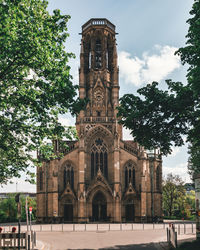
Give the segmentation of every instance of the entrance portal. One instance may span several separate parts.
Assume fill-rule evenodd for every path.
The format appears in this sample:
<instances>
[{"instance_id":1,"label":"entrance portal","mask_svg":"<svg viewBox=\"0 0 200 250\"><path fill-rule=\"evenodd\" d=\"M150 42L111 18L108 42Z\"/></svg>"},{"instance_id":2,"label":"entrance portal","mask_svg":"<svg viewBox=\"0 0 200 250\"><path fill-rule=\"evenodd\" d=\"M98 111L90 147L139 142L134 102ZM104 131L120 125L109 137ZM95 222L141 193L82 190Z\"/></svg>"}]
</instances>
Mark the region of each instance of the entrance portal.
<instances>
[{"instance_id":1,"label":"entrance portal","mask_svg":"<svg viewBox=\"0 0 200 250\"><path fill-rule=\"evenodd\" d=\"M64 221L67 222L72 222L73 220L73 204L65 204L64 207Z\"/></svg>"},{"instance_id":2,"label":"entrance portal","mask_svg":"<svg viewBox=\"0 0 200 250\"><path fill-rule=\"evenodd\" d=\"M105 221L107 218L107 202L105 196L104 197L103 193L99 192L94 196L92 203L92 217L93 221Z\"/></svg>"},{"instance_id":3,"label":"entrance portal","mask_svg":"<svg viewBox=\"0 0 200 250\"><path fill-rule=\"evenodd\" d=\"M126 221L132 222L134 221L135 213L134 204L132 199L130 199L126 202L125 207L125 215Z\"/></svg>"}]
</instances>

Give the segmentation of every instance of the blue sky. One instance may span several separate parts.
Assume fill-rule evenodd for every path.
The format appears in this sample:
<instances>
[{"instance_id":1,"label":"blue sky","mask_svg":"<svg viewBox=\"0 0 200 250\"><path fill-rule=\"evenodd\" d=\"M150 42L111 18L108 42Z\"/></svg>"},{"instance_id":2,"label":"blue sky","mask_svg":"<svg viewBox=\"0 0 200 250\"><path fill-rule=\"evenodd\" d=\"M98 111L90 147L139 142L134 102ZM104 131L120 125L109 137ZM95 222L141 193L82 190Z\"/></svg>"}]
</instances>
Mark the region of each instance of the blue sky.
<instances>
[{"instance_id":1,"label":"blue sky","mask_svg":"<svg viewBox=\"0 0 200 250\"><path fill-rule=\"evenodd\" d=\"M66 43L66 51L72 52L76 55L76 59L70 61L71 69L75 84L78 84L78 74L80 43L80 38L81 26L91 18L108 18L116 27L118 49L118 58L120 73L120 96L126 93L132 93L136 94L137 89L154 80L160 83L161 88L166 88L164 80L169 79L186 83L186 78L185 78L187 67L181 65L179 58L173 55L177 48L184 46L186 40L185 38L188 28L186 21L189 17L189 12L193 4L193 0L119 0L103 0L99 1L95 0L49 0L49 6L48 8L51 13L53 9L60 9L62 14L69 14L71 18L68 23L68 30L70 35ZM174 148L172 155L163 158L163 174L165 175L170 172L180 175L184 181L191 181L187 172L187 147L181 148ZM16 181L18 182L17 187L17 191L35 191L35 186L29 184L25 184L21 178L20 180L14 180L15 184L5 186L0 189L3 192L16 190ZM73 125L74 121L68 114L60 119L64 124ZM129 131L124 131L125 139L129 138Z\"/></svg>"}]
</instances>

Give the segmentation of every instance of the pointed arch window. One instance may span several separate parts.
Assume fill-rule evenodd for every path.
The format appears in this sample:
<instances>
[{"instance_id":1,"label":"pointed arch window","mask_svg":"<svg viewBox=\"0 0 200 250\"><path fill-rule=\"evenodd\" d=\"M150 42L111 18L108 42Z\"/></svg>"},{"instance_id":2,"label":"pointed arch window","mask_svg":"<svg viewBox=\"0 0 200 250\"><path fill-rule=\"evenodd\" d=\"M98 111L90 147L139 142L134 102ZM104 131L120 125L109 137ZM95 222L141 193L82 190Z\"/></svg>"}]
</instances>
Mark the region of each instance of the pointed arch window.
<instances>
[{"instance_id":1,"label":"pointed arch window","mask_svg":"<svg viewBox=\"0 0 200 250\"><path fill-rule=\"evenodd\" d=\"M92 179L96 176L98 171L100 170L105 177L108 178L108 153L107 146L101 138L97 138L91 147L91 179Z\"/></svg>"},{"instance_id":2,"label":"pointed arch window","mask_svg":"<svg viewBox=\"0 0 200 250\"><path fill-rule=\"evenodd\" d=\"M161 170L159 165L156 170L156 189L159 190L161 189Z\"/></svg>"},{"instance_id":3,"label":"pointed arch window","mask_svg":"<svg viewBox=\"0 0 200 250\"><path fill-rule=\"evenodd\" d=\"M112 70L113 54L113 42L110 36L108 36L107 47L107 68L110 70Z\"/></svg>"},{"instance_id":4,"label":"pointed arch window","mask_svg":"<svg viewBox=\"0 0 200 250\"><path fill-rule=\"evenodd\" d=\"M69 183L72 189L74 188L74 169L72 165L73 164L67 163L65 167L64 166L64 171L63 175L64 179L63 182L64 180L64 187L65 189L68 183Z\"/></svg>"},{"instance_id":5,"label":"pointed arch window","mask_svg":"<svg viewBox=\"0 0 200 250\"><path fill-rule=\"evenodd\" d=\"M91 65L92 61L91 56L92 58L91 53L91 45L89 42L88 49L89 47L88 60L88 68L91 69Z\"/></svg>"},{"instance_id":6,"label":"pointed arch window","mask_svg":"<svg viewBox=\"0 0 200 250\"><path fill-rule=\"evenodd\" d=\"M99 39L96 40L95 49L95 67L99 69L100 68L102 67L102 51L101 40Z\"/></svg>"},{"instance_id":7,"label":"pointed arch window","mask_svg":"<svg viewBox=\"0 0 200 250\"><path fill-rule=\"evenodd\" d=\"M125 179L125 188L127 189L130 183L131 183L134 188L136 186L135 173L135 168L133 163L132 162L128 162L125 166L124 172L125 171L124 175Z\"/></svg>"}]
</instances>

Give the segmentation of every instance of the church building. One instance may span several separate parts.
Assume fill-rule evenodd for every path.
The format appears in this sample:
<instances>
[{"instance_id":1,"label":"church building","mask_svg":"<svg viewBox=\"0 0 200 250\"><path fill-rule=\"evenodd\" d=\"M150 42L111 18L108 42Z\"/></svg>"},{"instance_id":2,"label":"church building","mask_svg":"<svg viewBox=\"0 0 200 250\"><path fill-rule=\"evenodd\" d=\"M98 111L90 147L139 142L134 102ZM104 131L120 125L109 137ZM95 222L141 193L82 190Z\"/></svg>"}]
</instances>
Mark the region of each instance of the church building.
<instances>
[{"instance_id":1,"label":"church building","mask_svg":"<svg viewBox=\"0 0 200 250\"><path fill-rule=\"evenodd\" d=\"M63 158L44 162L42 167L37 167L37 222L102 222L150 222L157 218L162 218L162 161L160 155L155 153L147 153L137 142L130 140L123 140L122 127L118 122L117 111L116 107L119 105L119 71L117 59L116 33L115 26L109 20L100 18L96 19L91 19L82 26L80 57L79 80L79 97L89 99L86 109L81 111L76 118L76 127L79 138L79 141L66 141L68 148L64 152ZM57 141L54 146L56 151L64 151Z\"/></svg>"}]
</instances>

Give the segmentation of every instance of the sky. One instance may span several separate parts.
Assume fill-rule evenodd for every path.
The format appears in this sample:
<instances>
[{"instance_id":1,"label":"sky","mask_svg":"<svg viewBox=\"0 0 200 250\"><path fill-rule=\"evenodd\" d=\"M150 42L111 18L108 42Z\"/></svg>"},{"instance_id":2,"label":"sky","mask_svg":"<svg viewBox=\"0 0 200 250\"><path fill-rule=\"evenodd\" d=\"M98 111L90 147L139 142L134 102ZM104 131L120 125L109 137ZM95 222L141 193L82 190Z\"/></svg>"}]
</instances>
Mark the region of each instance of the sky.
<instances>
[{"instance_id":1,"label":"sky","mask_svg":"<svg viewBox=\"0 0 200 250\"><path fill-rule=\"evenodd\" d=\"M65 44L67 52L73 52L77 58L70 61L72 75L74 84L78 84L78 75L79 59L81 34L81 26L91 18L106 18L116 26L118 55L119 73L120 97L127 93L131 93L136 94L137 89L140 88L153 81L158 81L160 88L166 89L165 79L169 79L186 83L186 78L187 66L181 65L180 58L173 54L179 48L185 45L188 28L186 21L190 16L189 14L194 0L110 0L103 0L99 1L95 0L49 0L48 10L51 14L54 9L60 9L62 14L66 14L72 16L68 23L68 28L69 36ZM190 178L187 172L187 145L180 148L173 148L172 154L163 158L163 177L170 173L180 175L185 182L191 182ZM36 186L24 182L24 176L20 179L13 179L13 184L9 184L0 188L0 192L19 192L23 191L36 192ZM66 125L74 125L75 121L70 115L67 114L60 118L62 123ZM129 131L124 130L124 139L131 139Z\"/></svg>"}]
</instances>

